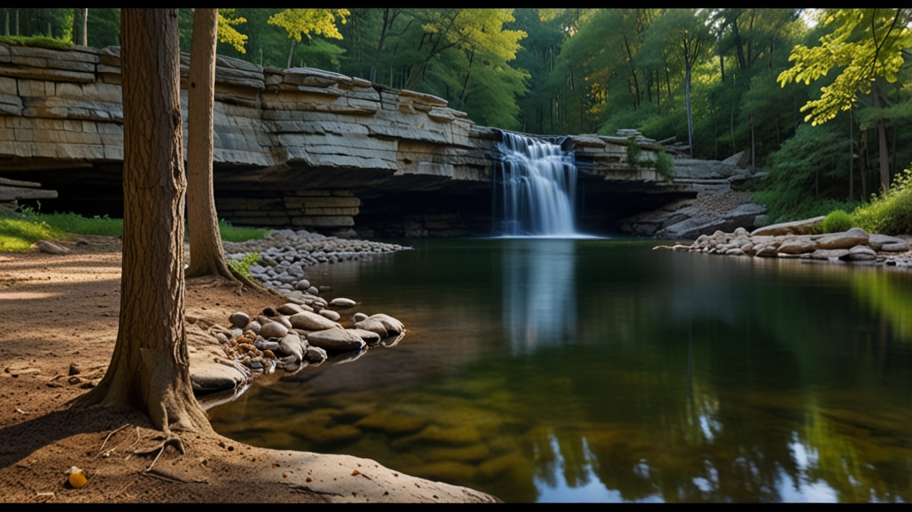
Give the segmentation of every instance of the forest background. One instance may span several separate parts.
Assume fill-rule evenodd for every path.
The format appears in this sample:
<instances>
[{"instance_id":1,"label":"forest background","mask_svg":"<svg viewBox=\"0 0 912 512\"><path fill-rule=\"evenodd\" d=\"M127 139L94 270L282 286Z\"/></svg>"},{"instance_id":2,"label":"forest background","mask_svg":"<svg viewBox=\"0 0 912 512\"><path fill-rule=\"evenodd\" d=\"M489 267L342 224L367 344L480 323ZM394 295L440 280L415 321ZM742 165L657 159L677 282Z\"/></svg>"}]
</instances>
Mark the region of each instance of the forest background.
<instances>
[{"instance_id":1,"label":"forest background","mask_svg":"<svg viewBox=\"0 0 912 512\"><path fill-rule=\"evenodd\" d=\"M621 128L633 128L656 140L674 139L691 146L695 158L723 159L741 151L770 174L757 186L755 201L767 205L773 222L826 214L837 209L850 210L902 177L912 158L912 69L912 9L394 9L237 9L220 10L218 53L269 67L315 67L370 80L379 86L414 90L440 96L479 124L543 135L596 133L613 136ZM3 41L14 44L32 36L31 44L85 44L97 48L120 44L120 9L32 9L0 8ZM192 9L180 9L181 51L190 51Z\"/></svg>"}]
</instances>

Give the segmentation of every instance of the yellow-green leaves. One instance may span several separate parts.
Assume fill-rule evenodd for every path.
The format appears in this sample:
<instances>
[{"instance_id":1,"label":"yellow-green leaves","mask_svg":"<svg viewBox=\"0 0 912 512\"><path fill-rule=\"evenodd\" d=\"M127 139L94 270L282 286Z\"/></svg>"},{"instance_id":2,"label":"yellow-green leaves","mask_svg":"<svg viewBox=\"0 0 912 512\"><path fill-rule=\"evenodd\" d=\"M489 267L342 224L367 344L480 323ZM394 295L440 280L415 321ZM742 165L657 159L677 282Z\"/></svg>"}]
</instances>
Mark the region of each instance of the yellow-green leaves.
<instances>
[{"instance_id":1,"label":"yellow-green leaves","mask_svg":"<svg viewBox=\"0 0 912 512\"><path fill-rule=\"evenodd\" d=\"M789 59L794 65L779 75L778 81L783 87L790 82L803 82L807 85L824 76L832 69L838 67L843 68L839 75L831 85L821 88L822 94L819 99L809 101L800 111L809 112L805 119L816 125L834 118L841 111L848 110L854 102L858 93L869 94L875 77L882 77L889 82L895 82L903 60L901 50L912 43L912 32L909 28L909 23L912 19L912 9L835 9L828 12L825 18L825 25L835 25L835 30L820 39L821 45L809 48L800 44L794 48Z\"/></svg>"},{"instance_id":2,"label":"yellow-green leaves","mask_svg":"<svg viewBox=\"0 0 912 512\"><path fill-rule=\"evenodd\" d=\"M228 43L241 53L246 53L244 46L247 40L247 35L242 34L235 29L234 26L246 22L246 19L242 17L235 17L234 9L220 9L218 15L218 25L217 30L219 42Z\"/></svg>"},{"instance_id":3,"label":"yellow-green leaves","mask_svg":"<svg viewBox=\"0 0 912 512\"><path fill-rule=\"evenodd\" d=\"M351 13L346 9L286 9L269 18L268 23L284 28L288 33L288 37L300 43L304 35L310 38L311 33L334 39L343 39L336 26L337 15L343 25L346 21L346 17Z\"/></svg>"}]
</instances>

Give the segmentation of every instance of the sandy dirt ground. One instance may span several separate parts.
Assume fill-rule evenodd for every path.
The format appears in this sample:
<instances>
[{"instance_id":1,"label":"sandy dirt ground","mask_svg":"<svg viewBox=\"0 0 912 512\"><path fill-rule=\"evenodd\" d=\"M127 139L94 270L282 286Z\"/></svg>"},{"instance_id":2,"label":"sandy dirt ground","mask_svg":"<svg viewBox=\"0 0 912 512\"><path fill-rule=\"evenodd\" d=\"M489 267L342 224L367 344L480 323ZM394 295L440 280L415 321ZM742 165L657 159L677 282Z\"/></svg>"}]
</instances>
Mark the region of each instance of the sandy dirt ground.
<instances>
[{"instance_id":1,"label":"sandy dirt ground","mask_svg":"<svg viewBox=\"0 0 912 512\"><path fill-rule=\"evenodd\" d=\"M72 241L61 243L72 251L64 256L39 253L0 253L0 502L28 503L65 502L492 502L498 499L473 490L412 477L369 460L347 456L264 449L245 445L215 434L183 434L184 455L171 446L147 455L136 454L161 443L160 432L153 429L147 417L135 411L104 408L73 409L70 403L100 381L114 348L119 316L121 255L118 239L76 235ZM227 316L236 311L255 312L276 302L274 297L216 279L187 280L187 319L227 325ZM67 472L72 465L84 470L88 483L79 489L69 486Z\"/></svg>"}]
</instances>

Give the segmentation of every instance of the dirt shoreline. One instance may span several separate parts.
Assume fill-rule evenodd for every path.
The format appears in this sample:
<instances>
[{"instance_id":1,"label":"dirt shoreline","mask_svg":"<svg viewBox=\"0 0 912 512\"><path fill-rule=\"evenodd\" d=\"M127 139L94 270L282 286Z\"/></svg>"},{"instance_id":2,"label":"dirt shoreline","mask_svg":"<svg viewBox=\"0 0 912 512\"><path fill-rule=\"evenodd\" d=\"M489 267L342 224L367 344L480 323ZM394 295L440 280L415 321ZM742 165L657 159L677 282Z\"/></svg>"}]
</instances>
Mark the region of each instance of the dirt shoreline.
<instances>
[{"instance_id":1,"label":"dirt shoreline","mask_svg":"<svg viewBox=\"0 0 912 512\"><path fill-rule=\"evenodd\" d=\"M117 239L81 236L63 244L73 251L69 254L0 253L0 481L0 503L75 502L497 502L497 498L474 490L408 476L369 459L253 447L213 434L184 434L185 454L169 446L146 473L156 455L136 456L132 452L153 447L160 442L147 417L134 411L102 409L70 410L69 403L99 381L108 363L116 340L120 295L121 255ZM237 286L220 280L203 278L187 281L186 316L222 324L233 311L258 311L276 300L263 292L239 292ZM79 490L68 486L66 472L73 465L85 470L89 482Z\"/></svg>"}]
</instances>

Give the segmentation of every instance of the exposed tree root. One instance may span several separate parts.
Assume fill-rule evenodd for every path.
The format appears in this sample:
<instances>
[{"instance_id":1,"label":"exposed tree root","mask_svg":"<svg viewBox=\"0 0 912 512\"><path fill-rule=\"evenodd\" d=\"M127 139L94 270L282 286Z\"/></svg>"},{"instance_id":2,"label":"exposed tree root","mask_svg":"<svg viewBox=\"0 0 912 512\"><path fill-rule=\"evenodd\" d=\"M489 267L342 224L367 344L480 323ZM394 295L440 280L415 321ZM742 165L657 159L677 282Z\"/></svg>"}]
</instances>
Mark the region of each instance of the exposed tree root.
<instances>
[{"instance_id":1,"label":"exposed tree root","mask_svg":"<svg viewBox=\"0 0 912 512\"><path fill-rule=\"evenodd\" d=\"M149 473L165 449L169 445L174 445L177 450L183 455L185 451L182 441L179 436L168 433L170 435L158 445L152 448L143 450L135 450L132 454L141 455L147 455L152 453L158 451L154 459L148 468L143 473Z\"/></svg>"},{"instance_id":2,"label":"exposed tree root","mask_svg":"<svg viewBox=\"0 0 912 512\"><path fill-rule=\"evenodd\" d=\"M124 424L124 425L114 430L107 435L100 449L99 450L99 454L95 457L102 456L107 457L114 451L123 443L118 444L116 447L111 449L106 452L103 451L106 444L111 437L116 433L130 426L129 424Z\"/></svg>"}]
</instances>

